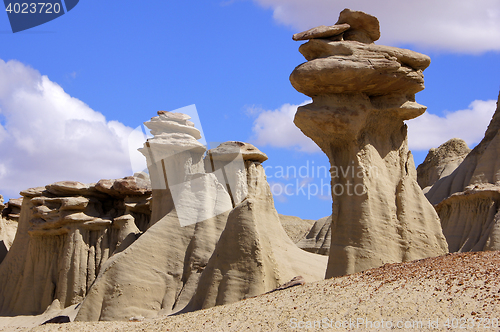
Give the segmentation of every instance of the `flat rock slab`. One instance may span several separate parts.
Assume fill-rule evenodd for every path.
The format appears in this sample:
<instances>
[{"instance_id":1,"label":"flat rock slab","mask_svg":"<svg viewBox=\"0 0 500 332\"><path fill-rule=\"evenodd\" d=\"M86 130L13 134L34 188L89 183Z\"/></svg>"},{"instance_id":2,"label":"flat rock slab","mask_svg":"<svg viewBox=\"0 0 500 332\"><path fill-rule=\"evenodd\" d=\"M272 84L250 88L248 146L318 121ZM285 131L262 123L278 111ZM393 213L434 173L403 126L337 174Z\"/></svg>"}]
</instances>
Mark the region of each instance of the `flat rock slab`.
<instances>
[{"instance_id":1,"label":"flat rock slab","mask_svg":"<svg viewBox=\"0 0 500 332\"><path fill-rule=\"evenodd\" d=\"M251 144L243 142L235 141L230 141L220 144L217 148L209 150L209 154L214 160L225 161L232 161L239 155L243 156L243 160L248 160L260 162L264 162L268 159L267 155Z\"/></svg>"},{"instance_id":2,"label":"flat rock slab","mask_svg":"<svg viewBox=\"0 0 500 332\"><path fill-rule=\"evenodd\" d=\"M350 28L350 24L336 24L338 25L328 26L322 25L308 30L300 33L294 34L292 38L296 41L313 39L324 38L328 38L333 37L339 35L344 32Z\"/></svg>"},{"instance_id":3,"label":"flat rock slab","mask_svg":"<svg viewBox=\"0 0 500 332\"><path fill-rule=\"evenodd\" d=\"M45 186L47 191L55 195L83 195L89 193L89 185L76 181L61 181Z\"/></svg>"}]
</instances>

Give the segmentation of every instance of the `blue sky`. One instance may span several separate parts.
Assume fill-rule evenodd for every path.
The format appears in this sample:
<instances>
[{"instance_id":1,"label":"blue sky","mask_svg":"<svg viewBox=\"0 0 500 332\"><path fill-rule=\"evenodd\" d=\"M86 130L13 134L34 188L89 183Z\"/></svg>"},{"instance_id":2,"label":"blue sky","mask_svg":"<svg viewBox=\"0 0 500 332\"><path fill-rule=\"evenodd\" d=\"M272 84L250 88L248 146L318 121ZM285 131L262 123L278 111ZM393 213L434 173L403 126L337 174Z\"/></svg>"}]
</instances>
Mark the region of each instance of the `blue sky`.
<instances>
[{"instance_id":1,"label":"blue sky","mask_svg":"<svg viewBox=\"0 0 500 332\"><path fill-rule=\"evenodd\" d=\"M346 7L375 15L380 19L382 38L376 43L407 48L430 55L432 64L425 72L426 90L417 94L417 102L428 106L428 114L410 122L409 143L418 165L430 149L453 137L463 137L471 147L481 139L493 112L500 87L500 1L424 0L415 3L392 0L374 5L372 1L226 0L178 2L170 1L106 1L82 0L72 11L55 20L23 32L12 34L6 13L0 15L0 195L15 198L20 190L63 180L95 182L102 178L116 178L132 174L128 154L127 138L131 130L155 115L157 110L173 110L195 103L207 142L239 140L253 143L270 157L264 164L275 194L276 207L280 213L315 219L331 213L331 198L326 190L315 193L329 179L313 174L314 167L329 165L327 159L291 123L295 107L309 99L294 90L288 79L293 69L305 60L298 51L300 43L292 41L291 35L314 26L335 24L340 11ZM288 183L290 195L278 194ZM298 174L302 165L302 173L293 178L293 166Z\"/></svg>"}]
</instances>

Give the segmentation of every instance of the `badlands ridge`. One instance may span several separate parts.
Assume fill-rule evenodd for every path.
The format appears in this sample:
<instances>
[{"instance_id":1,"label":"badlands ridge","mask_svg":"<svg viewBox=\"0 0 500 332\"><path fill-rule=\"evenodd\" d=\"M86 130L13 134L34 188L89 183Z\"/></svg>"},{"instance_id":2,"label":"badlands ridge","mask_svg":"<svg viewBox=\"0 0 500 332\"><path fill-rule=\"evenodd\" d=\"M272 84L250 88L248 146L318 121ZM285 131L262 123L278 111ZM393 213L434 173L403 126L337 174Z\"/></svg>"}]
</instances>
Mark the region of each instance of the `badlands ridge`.
<instances>
[{"instance_id":1,"label":"badlands ridge","mask_svg":"<svg viewBox=\"0 0 500 332\"><path fill-rule=\"evenodd\" d=\"M344 9L335 25L317 27L293 36L293 40L306 40L298 49L307 61L295 68L289 78L294 88L312 98L312 103L299 107L293 122L323 150L333 168L354 166L362 172L332 178L331 187L350 185L361 189L357 195L333 195L332 214L315 222L277 214L262 164L268 156L249 143L230 141L208 151L199 141L201 134L186 114L160 111L145 124L153 135L140 150L147 160L148 172L113 180L101 180L92 184L64 181L22 191L22 198L0 203L0 330L32 328L36 331L58 330L58 325L41 323L70 323L64 328L77 331L110 330L155 330L190 331L205 330L292 330L308 324L331 324L324 328L373 329L367 322L422 322L418 330L446 329L446 319L463 319L473 331L478 323L500 324L500 285L498 281L500 240L500 107L496 111L482 141L472 151L457 137L430 151L424 162L416 169L409 148L405 121L420 116L427 108L415 102L415 94L424 89L423 72L431 62L427 56L408 50L373 44L380 36L378 19L368 14ZM356 320L357 327L331 325Z\"/></svg>"}]
</instances>

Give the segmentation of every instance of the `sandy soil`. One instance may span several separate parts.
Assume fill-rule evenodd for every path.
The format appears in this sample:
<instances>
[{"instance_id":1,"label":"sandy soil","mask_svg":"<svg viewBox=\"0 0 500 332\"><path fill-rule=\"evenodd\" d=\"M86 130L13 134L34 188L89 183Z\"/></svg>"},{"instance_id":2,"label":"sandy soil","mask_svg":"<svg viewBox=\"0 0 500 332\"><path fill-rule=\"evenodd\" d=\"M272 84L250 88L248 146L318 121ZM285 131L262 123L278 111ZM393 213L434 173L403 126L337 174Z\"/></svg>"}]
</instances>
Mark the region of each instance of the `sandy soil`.
<instances>
[{"instance_id":1,"label":"sandy soil","mask_svg":"<svg viewBox=\"0 0 500 332\"><path fill-rule=\"evenodd\" d=\"M352 275L307 284L241 301L236 303L181 315L136 322L104 322L52 324L31 328L8 328L0 331L144 331L258 331L339 330L392 330L408 330L428 331L445 330L500 331L500 252L478 252L476 253L454 254L406 263L385 265L379 268Z\"/></svg>"}]
</instances>

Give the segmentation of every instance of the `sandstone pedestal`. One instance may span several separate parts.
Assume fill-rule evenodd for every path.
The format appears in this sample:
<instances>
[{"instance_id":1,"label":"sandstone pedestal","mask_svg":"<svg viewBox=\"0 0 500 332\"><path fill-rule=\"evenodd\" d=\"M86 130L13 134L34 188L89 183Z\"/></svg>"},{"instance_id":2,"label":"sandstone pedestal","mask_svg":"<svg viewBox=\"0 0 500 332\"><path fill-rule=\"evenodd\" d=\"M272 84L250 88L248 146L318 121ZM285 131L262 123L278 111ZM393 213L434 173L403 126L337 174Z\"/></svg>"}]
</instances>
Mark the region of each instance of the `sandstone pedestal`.
<instances>
[{"instance_id":1,"label":"sandstone pedestal","mask_svg":"<svg viewBox=\"0 0 500 332\"><path fill-rule=\"evenodd\" d=\"M299 91L313 98L313 103L298 108L294 123L328 155L331 166L333 207L330 254L326 277L338 276L357 272L389 263L407 261L447 253L447 245L441 230L438 216L423 194L416 181L416 172L412 156L407 143L407 128L403 121L414 118L425 112L426 107L415 102L414 94L424 88L422 71L431 63L427 56L412 51L372 44L378 37L378 21L372 16L346 9L341 14L338 24L342 24L341 32L327 38L309 33L310 41L302 45L299 50L309 61L295 68L290 77L291 84ZM344 30L345 24L351 25L349 29Z\"/></svg>"}]
</instances>

